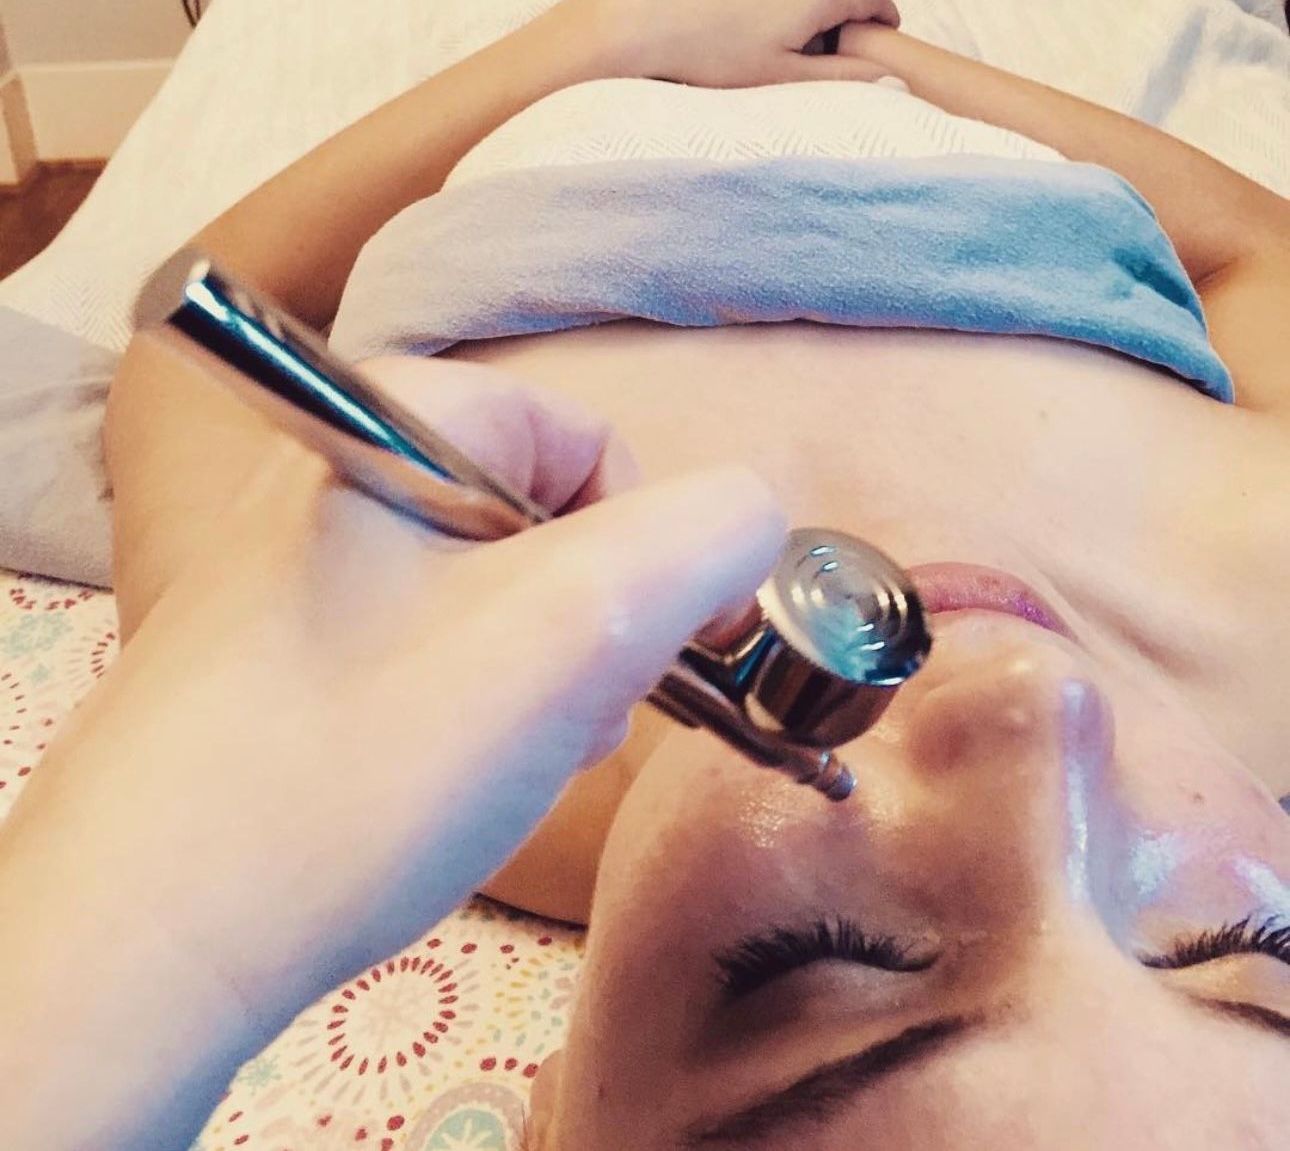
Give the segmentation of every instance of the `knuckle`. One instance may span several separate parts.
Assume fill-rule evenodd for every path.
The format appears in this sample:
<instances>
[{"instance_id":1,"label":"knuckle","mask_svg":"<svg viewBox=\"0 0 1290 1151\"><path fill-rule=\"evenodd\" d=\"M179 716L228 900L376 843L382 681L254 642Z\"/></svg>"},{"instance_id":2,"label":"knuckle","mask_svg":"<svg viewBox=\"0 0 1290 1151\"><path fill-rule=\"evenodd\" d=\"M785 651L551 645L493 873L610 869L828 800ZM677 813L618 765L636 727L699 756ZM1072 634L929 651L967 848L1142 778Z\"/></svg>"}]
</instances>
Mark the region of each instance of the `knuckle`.
<instances>
[{"instance_id":1,"label":"knuckle","mask_svg":"<svg viewBox=\"0 0 1290 1151\"><path fill-rule=\"evenodd\" d=\"M543 621L537 630L545 696L558 702L557 710L567 726L592 733L596 740L621 723L631 706L647 694L663 668L652 657L652 647L642 625L644 611L628 580L622 579L620 565L605 562L605 556L571 547L547 562L536 580L541 589L537 603L530 601L526 610L540 614Z\"/></svg>"},{"instance_id":2,"label":"knuckle","mask_svg":"<svg viewBox=\"0 0 1290 1151\"><path fill-rule=\"evenodd\" d=\"M574 569L582 615L593 638L593 647L609 655L623 654L632 645L638 613L630 590L611 564L607 564L603 555L582 556Z\"/></svg>"},{"instance_id":3,"label":"knuckle","mask_svg":"<svg viewBox=\"0 0 1290 1151\"><path fill-rule=\"evenodd\" d=\"M637 598L615 564L598 550L579 547L566 550L552 560L545 583L548 617L561 626L560 635L572 670L584 673L611 672L629 660L638 637L639 608Z\"/></svg>"}]
</instances>

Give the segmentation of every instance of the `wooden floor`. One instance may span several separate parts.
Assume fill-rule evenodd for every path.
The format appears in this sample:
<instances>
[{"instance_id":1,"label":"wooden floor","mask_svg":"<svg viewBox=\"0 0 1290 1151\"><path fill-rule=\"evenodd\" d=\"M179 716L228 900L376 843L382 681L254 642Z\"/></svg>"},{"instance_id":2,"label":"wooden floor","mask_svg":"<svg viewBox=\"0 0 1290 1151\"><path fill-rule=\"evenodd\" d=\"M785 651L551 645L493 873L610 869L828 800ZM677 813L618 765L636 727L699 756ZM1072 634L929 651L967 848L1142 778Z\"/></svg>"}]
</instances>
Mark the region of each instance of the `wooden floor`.
<instances>
[{"instance_id":1,"label":"wooden floor","mask_svg":"<svg viewBox=\"0 0 1290 1151\"><path fill-rule=\"evenodd\" d=\"M8 275L41 251L57 234L89 192L102 169L102 164L77 164L73 165L45 165L19 189L0 189L0 280Z\"/></svg>"}]
</instances>

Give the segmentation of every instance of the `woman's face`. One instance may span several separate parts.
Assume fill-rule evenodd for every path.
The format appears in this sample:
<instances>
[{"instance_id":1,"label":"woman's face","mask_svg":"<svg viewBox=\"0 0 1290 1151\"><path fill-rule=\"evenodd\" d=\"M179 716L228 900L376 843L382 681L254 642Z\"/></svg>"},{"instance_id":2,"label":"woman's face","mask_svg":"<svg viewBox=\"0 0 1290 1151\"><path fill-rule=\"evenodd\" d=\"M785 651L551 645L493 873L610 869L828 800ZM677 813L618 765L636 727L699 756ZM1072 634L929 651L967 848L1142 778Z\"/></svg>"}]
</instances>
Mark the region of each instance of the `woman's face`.
<instances>
[{"instance_id":1,"label":"woman's face","mask_svg":"<svg viewBox=\"0 0 1290 1151\"><path fill-rule=\"evenodd\" d=\"M603 856L581 995L566 1052L545 1069L534 1094L540 1145L567 1151L700 1147L925 1148L1283 1148L1290 1119L1290 935L1270 930L1290 921L1290 821L1267 792L1186 711L1134 677L1102 666L1076 641L1009 615L972 611L937 615L934 654L873 730L843 752L860 780L855 795L840 805L748 765L701 734L677 730L649 763L624 802Z\"/></svg>"}]
</instances>

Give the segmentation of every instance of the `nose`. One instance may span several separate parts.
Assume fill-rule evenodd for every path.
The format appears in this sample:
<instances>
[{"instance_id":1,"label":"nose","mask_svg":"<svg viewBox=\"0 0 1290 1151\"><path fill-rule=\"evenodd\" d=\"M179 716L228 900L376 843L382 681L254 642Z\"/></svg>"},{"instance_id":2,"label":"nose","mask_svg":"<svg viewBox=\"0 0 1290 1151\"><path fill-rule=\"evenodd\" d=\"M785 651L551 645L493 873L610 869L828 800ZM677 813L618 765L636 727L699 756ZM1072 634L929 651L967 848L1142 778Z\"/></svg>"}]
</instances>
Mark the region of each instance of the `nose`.
<instances>
[{"instance_id":1,"label":"nose","mask_svg":"<svg viewBox=\"0 0 1290 1151\"><path fill-rule=\"evenodd\" d=\"M966 615L938 629L937 646L922 675L893 706L888 741L911 797L909 826L925 850L940 853L942 868L1001 907L1043 907L1054 899L1085 902L1096 894L1095 848L1110 810L1107 801L1113 758L1113 729L1110 705L1067 642L1026 623L1003 617L981 619Z\"/></svg>"}]
</instances>

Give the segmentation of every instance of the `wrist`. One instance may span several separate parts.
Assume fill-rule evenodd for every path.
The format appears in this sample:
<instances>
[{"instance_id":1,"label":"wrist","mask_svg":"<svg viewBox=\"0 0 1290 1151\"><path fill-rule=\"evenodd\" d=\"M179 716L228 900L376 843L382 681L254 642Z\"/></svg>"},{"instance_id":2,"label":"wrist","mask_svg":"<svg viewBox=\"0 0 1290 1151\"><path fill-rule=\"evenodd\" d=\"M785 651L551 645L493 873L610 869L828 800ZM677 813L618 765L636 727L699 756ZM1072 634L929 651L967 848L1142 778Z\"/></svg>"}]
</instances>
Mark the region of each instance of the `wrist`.
<instances>
[{"instance_id":1,"label":"wrist","mask_svg":"<svg viewBox=\"0 0 1290 1151\"><path fill-rule=\"evenodd\" d=\"M911 37L890 26L872 22L847 24L840 33L838 51L840 55L846 55L865 60L884 67L888 73L908 82L908 78L904 73L909 64L909 45L916 43Z\"/></svg>"},{"instance_id":2,"label":"wrist","mask_svg":"<svg viewBox=\"0 0 1290 1151\"><path fill-rule=\"evenodd\" d=\"M602 79L640 77L648 72L640 48L644 38L622 10L623 5L610 5L601 0L562 0L534 23L560 43L580 76L566 84Z\"/></svg>"}]
</instances>

